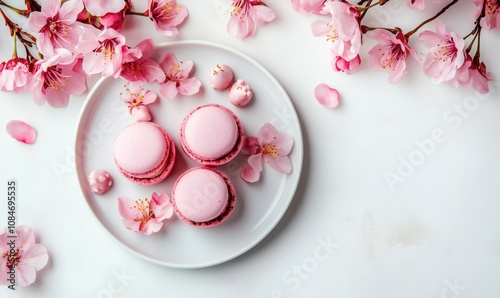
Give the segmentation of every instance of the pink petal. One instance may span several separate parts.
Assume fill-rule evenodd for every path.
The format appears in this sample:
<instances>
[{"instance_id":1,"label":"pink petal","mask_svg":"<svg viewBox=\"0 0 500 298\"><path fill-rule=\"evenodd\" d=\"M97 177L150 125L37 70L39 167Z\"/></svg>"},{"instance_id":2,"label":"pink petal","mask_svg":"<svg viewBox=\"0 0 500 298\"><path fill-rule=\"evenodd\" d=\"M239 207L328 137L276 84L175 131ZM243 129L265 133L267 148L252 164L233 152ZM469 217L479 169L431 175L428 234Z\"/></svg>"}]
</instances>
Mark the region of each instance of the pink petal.
<instances>
[{"instance_id":1,"label":"pink petal","mask_svg":"<svg viewBox=\"0 0 500 298\"><path fill-rule=\"evenodd\" d=\"M255 171L251 166L247 165L242 169L240 176L244 181L251 183L258 181L260 177L260 172Z\"/></svg>"},{"instance_id":2,"label":"pink petal","mask_svg":"<svg viewBox=\"0 0 500 298\"><path fill-rule=\"evenodd\" d=\"M152 118L149 109L145 106L137 106L139 107L135 107L131 110L131 114L134 119L134 120L139 121L146 122L151 121Z\"/></svg>"},{"instance_id":3,"label":"pink petal","mask_svg":"<svg viewBox=\"0 0 500 298\"><path fill-rule=\"evenodd\" d=\"M278 150L278 154L281 156L285 156L289 154L293 146L293 138L290 136L286 134L280 133L272 143L276 146Z\"/></svg>"},{"instance_id":4,"label":"pink petal","mask_svg":"<svg viewBox=\"0 0 500 298\"><path fill-rule=\"evenodd\" d=\"M278 130L271 124L269 123L265 123L259 130L258 135L258 139L260 144L268 144L274 141L276 136L279 134Z\"/></svg>"},{"instance_id":5,"label":"pink petal","mask_svg":"<svg viewBox=\"0 0 500 298\"><path fill-rule=\"evenodd\" d=\"M336 108L339 104L339 94L337 90L328 86L327 84L321 83L316 88L315 87L314 94L318 102L324 106L331 109Z\"/></svg>"},{"instance_id":6,"label":"pink petal","mask_svg":"<svg viewBox=\"0 0 500 298\"><path fill-rule=\"evenodd\" d=\"M241 151L243 151L241 152L248 155L252 155L257 154L258 151L261 147L259 143L258 138L253 136L248 136L250 137L245 137L244 140Z\"/></svg>"},{"instance_id":7,"label":"pink petal","mask_svg":"<svg viewBox=\"0 0 500 298\"><path fill-rule=\"evenodd\" d=\"M135 205L135 202L130 199L123 197L119 197L118 200L118 206L120 215L126 219L130 219L141 218L142 215L137 209L132 207Z\"/></svg>"},{"instance_id":8,"label":"pink petal","mask_svg":"<svg viewBox=\"0 0 500 298\"><path fill-rule=\"evenodd\" d=\"M34 267L36 271L40 270L45 267L48 261L49 257L47 253L47 249L42 245L40 244L36 244L31 247L29 250L23 249L22 255L22 259L23 263L25 263L29 264Z\"/></svg>"},{"instance_id":9,"label":"pink petal","mask_svg":"<svg viewBox=\"0 0 500 298\"><path fill-rule=\"evenodd\" d=\"M201 82L198 79L194 78L188 78L183 81L182 80L180 84L177 88L180 94L187 96L190 96L195 94L199 92L201 86Z\"/></svg>"},{"instance_id":10,"label":"pink petal","mask_svg":"<svg viewBox=\"0 0 500 298\"><path fill-rule=\"evenodd\" d=\"M21 226L16 227L15 231L18 238L17 244L19 247L23 247L27 249L31 248L31 246L35 245L35 235L31 227L25 225L21 225Z\"/></svg>"},{"instance_id":11,"label":"pink petal","mask_svg":"<svg viewBox=\"0 0 500 298\"><path fill-rule=\"evenodd\" d=\"M28 124L22 121L18 120L13 120L9 122L8 121L6 128L6 130L10 136L17 140L17 141L22 142L28 144L33 144L36 140L37 134L34 128L32 127Z\"/></svg>"},{"instance_id":12,"label":"pink petal","mask_svg":"<svg viewBox=\"0 0 500 298\"><path fill-rule=\"evenodd\" d=\"M279 156L276 158L266 158L266 162L274 169L279 172L289 174L292 170L292 164L290 158L287 156Z\"/></svg>"},{"instance_id":13,"label":"pink petal","mask_svg":"<svg viewBox=\"0 0 500 298\"><path fill-rule=\"evenodd\" d=\"M194 65L193 61L189 60L184 60L180 62L179 61L180 67L179 66L180 73L179 71L178 75L180 78L185 78L189 77L189 73L190 73Z\"/></svg>"},{"instance_id":14,"label":"pink petal","mask_svg":"<svg viewBox=\"0 0 500 298\"><path fill-rule=\"evenodd\" d=\"M257 155L253 155L248 158L248 163L255 171L260 172L262 171L263 167L263 159L262 154L255 154Z\"/></svg>"},{"instance_id":15,"label":"pink petal","mask_svg":"<svg viewBox=\"0 0 500 298\"><path fill-rule=\"evenodd\" d=\"M164 224L160 221L156 219L151 219L145 224L142 230L142 232L146 235L151 235L149 234L155 233L159 231L163 225Z\"/></svg>"},{"instance_id":16,"label":"pink petal","mask_svg":"<svg viewBox=\"0 0 500 298\"><path fill-rule=\"evenodd\" d=\"M160 93L168 99L173 99L177 96L178 92L176 85L176 83L172 81L168 81L168 82L161 84L160 85L160 90L159 88Z\"/></svg>"},{"instance_id":17,"label":"pink petal","mask_svg":"<svg viewBox=\"0 0 500 298\"><path fill-rule=\"evenodd\" d=\"M28 286L33 283L36 279L36 271L34 267L29 264L22 262L20 262L17 267L16 270L16 284L22 286Z\"/></svg>"},{"instance_id":18,"label":"pink petal","mask_svg":"<svg viewBox=\"0 0 500 298\"><path fill-rule=\"evenodd\" d=\"M255 20L256 24L264 24L264 23L272 21L275 17L275 15L274 11L270 8L264 5L255 5L254 8L256 14L255 15Z\"/></svg>"},{"instance_id":19,"label":"pink petal","mask_svg":"<svg viewBox=\"0 0 500 298\"><path fill-rule=\"evenodd\" d=\"M140 230L140 226L141 222L139 221L135 221L134 219L130 219L124 218L122 220L123 225L129 230L136 232L139 232Z\"/></svg>"},{"instance_id":20,"label":"pink petal","mask_svg":"<svg viewBox=\"0 0 500 298\"><path fill-rule=\"evenodd\" d=\"M156 101L157 97L157 94L153 91L148 90L148 91L145 92L143 99L143 104L148 105L146 104L150 104Z\"/></svg>"}]
</instances>

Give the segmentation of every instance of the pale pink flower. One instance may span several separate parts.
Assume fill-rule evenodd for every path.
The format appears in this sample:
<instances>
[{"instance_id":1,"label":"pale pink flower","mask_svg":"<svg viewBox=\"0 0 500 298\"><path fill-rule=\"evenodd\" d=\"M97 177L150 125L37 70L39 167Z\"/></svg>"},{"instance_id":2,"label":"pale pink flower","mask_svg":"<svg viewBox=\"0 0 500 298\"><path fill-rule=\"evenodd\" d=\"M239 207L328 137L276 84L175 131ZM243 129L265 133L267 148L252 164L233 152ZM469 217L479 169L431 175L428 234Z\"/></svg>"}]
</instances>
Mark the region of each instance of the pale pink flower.
<instances>
[{"instance_id":1,"label":"pale pink flower","mask_svg":"<svg viewBox=\"0 0 500 298\"><path fill-rule=\"evenodd\" d=\"M378 42L369 52L370 64L375 67L379 67L386 70L389 74L389 82L393 84L396 83L407 73L406 68L406 60L409 55L413 56L418 62L418 58L415 52L408 44L408 42L402 32L394 34L387 30L383 29L375 29L370 36L372 38Z\"/></svg>"},{"instance_id":2,"label":"pale pink flower","mask_svg":"<svg viewBox=\"0 0 500 298\"><path fill-rule=\"evenodd\" d=\"M274 11L263 2L259 0L231 0L232 8L227 26L227 30L230 36L240 39L244 39L253 36L256 30L257 26L272 21L275 17Z\"/></svg>"},{"instance_id":3,"label":"pale pink flower","mask_svg":"<svg viewBox=\"0 0 500 298\"><path fill-rule=\"evenodd\" d=\"M453 79L445 83L455 88L460 87L471 87L480 93L485 93L489 92L489 82L493 80L493 75L487 71L486 66L483 62L479 60L479 57L473 58L469 55L467 55L466 61L458 71L457 69L457 74L454 79Z\"/></svg>"},{"instance_id":4,"label":"pale pink flower","mask_svg":"<svg viewBox=\"0 0 500 298\"><path fill-rule=\"evenodd\" d=\"M352 74L356 72L359 68L361 64L361 60L359 55L358 55L353 59L349 61L348 61L343 58L339 56L333 57L332 62L332 67L334 71L339 72L344 72L347 74Z\"/></svg>"},{"instance_id":5,"label":"pale pink flower","mask_svg":"<svg viewBox=\"0 0 500 298\"><path fill-rule=\"evenodd\" d=\"M122 64L120 76L128 81L145 83L154 81L161 82L165 81L165 75L159 64L153 60L148 58L152 55L154 48L154 42L150 39L145 39L132 49L128 47L123 47L122 56Z\"/></svg>"},{"instance_id":6,"label":"pale pink flower","mask_svg":"<svg viewBox=\"0 0 500 298\"><path fill-rule=\"evenodd\" d=\"M201 82L196 78L189 76L194 64L191 60L185 60L178 62L175 56L171 53L167 53L161 60L160 65L164 72L166 77L165 81L160 84L160 93L168 99L172 99L176 97L178 93L187 96L194 95L200 90Z\"/></svg>"},{"instance_id":7,"label":"pale pink flower","mask_svg":"<svg viewBox=\"0 0 500 298\"><path fill-rule=\"evenodd\" d=\"M327 108L331 109L336 108L339 104L339 97L340 99L339 92L334 88L332 88L327 85L323 83L321 83L315 88L314 93L315 97L320 104Z\"/></svg>"},{"instance_id":8,"label":"pale pink flower","mask_svg":"<svg viewBox=\"0 0 500 298\"><path fill-rule=\"evenodd\" d=\"M358 54L362 44L362 34L360 29L359 20L360 15L358 9L348 3L339 1L330 1L325 3L325 8L332 16L331 22L320 20L313 22L312 27L313 36L326 36L326 40L332 43L331 48L332 56L336 57L339 56L348 61L353 60Z\"/></svg>"},{"instance_id":9,"label":"pale pink flower","mask_svg":"<svg viewBox=\"0 0 500 298\"><path fill-rule=\"evenodd\" d=\"M64 48L71 51L72 53L76 53L76 46L79 42L80 30L75 23L78 15L83 9L83 5L81 0L68 0L61 5L61 0L47 0L42 6L41 12L34 11L29 14L28 23L28 28L32 31L40 34L37 39L37 46L39 51L45 56L51 56L55 54L55 49L60 48Z\"/></svg>"},{"instance_id":10,"label":"pale pink flower","mask_svg":"<svg viewBox=\"0 0 500 298\"><path fill-rule=\"evenodd\" d=\"M86 9L91 15L96 16L103 16L108 13L117 13L122 10L125 6L126 2L122 0L112 0L114 1L106 0L83 0Z\"/></svg>"},{"instance_id":11,"label":"pale pink flower","mask_svg":"<svg viewBox=\"0 0 500 298\"><path fill-rule=\"evenodd\" d=\"M137 84L132 83L128 83L125 87L125 93L121 93L122 101L127 104L129 109L129 113L133 116L136 121L151 121L151 116L149 110L146 105L150 104L156 101L157 95L154 91L146 90Z\"/></svg>"},{"instance_id":12,"label":"pale pink flower","mask_svg":"<svg viewBox=\"0 0 500 298\"><path fill-rule=\"evenodd\" d=\"M81 50L86 53L83 59L83 68L87 74L93 74L102 73L104 77L112 76L116 78L120 75L122 67L122 48L125 43L125 37L113 29L108 28L103 30L96 40L87 40L86 42L81 44ZM88 51L89 48L93 50Z\"/></svg>"},{"instance_id":13,"label":"pale pink flower","mask_svg":"<svg viewBox=\"0 0 500 298\"><path fill-rule=\"evenodd\" d=\"M128 229L135 232L141 232L146 235L149 235L159 231L163 225L163 220L171 218L173 214L173 208L169 196L163 193L158 194L153 192L151 200L147 198L134 201L124 197L118 197L118 206L120 215L123 217L122 222L125 226Z\"/></svg>"},{"instance_id":14,"label":"pale pink flower","mask_svg":"<svg viewBox=\"0 0 500 298\"><path fill-rule=\"evenodd\" d=\"M489 93L489 87L488 85L490 81L493 81L493 75L487 71L486 66L481 60L481 62L477 61L477 62L473 61L472 65L468 70L469 74L469 78L468 85L480 93Z\"/></svg>"},{"instance_id":15,"label":"pale pink flower","mask_svg":"<svg viewBox=\"0 0 500 298\"><path fill-rule=\"evenodd\" d=\"M500 21L500 0L474 0L474 4L478 7L476 14L476 18L480 15L482 10L483 2L486 1L485 12L485 17L481 21L481 25L488 30L499 28L498 24Z\"/></svg>"},{"instance_id":16,"label":"pale pink flower","mask_svg":"<svg viewBox=\"0 0 500 298\"><path fill-rule=\"evenodd\" d=\"M241 178L248 182L255 182L259 180L261 171L262 171L264 162L269 164L272 168L280 173L284 173L289 174L292 170L292 164L288 155L293 147L293 138L287 134L281 133L270 123L266 123L259 129L257 137L253 136L245 137L242 149L243 154L251 155L248 159L248 164L241 170Z\"/></svg>"},{"instance_id":17,"label":"pale pink flower","mask_svg":"<svg viewBox=\"0 0 500 298\"><path fill-rule=\"evenodd\" d=\"M324 3L328 0L291 0L293 8L298 12L301 14L306 16L312 14L321 14L321 12L324 6Z\"/></svg>"},{"instance_id":18,"label":"pale pink flower","mask_svg":"<svg viewBox=\"0 0 500 298\"><path fill-rule=\"evenodd\" d=\"M27 144L33 144L36 140L37 134L34 128L28 124L22 121L18 120L12 120L7 123L6 128L7 133L12 137L18 141Z\"/></svg>"},{"instance_id":19,"label":"pale pink flower","mask_svg":"<svg viewBox=\"0 0 500 298\"><path fill-rule=\"evenodd\" d=\"M178 36L179 32L177 28L188 16L188 12L187 8L183 5L177 4L176 0L148 0L148 17L152 20L157 31L167 37L173 37Z\"/></svg>"},{"instance_id":20,"label":"pale pink flower","mask_svg":"<svg viewBox=\"0 0 500 298\"><path fill-rule=\"evenodd\" d=\"M0 63L0 91L11 91L18 92L24 89L30 79L32 75L29 62L25 58L15 58L10 59L6 62Z\"/></svg>"},{"instance_id":21,"label":"pale pink flower","mask_svg":"<svg viewBox=\"0 0 500 298\"><path fill-rule=\"evenodd\" d=\"M55 55L45 60L39 60L35 65L35 72L33 76L33 83L30 88L32 92L35 102L40 105L47 101L52 107L63 107L67 106L71 94L80 95L84 93L87 89L86 80L86 74L82 71L81 60L72 55L69 51L61 48L56 50Z\"/></svg>"},{"instance_id":22,"label":"pale pink flower","mask_svg":"<svg viewBox=\"0 0 500 298\"><path fill-rule=\"evenodd\" d=\"M435 83L450 81L455 77L459 68L464 64L466 56L464 39L454 32L448 33L446 30L444 24L440 21L436 21L436 32L428 30L422 32L419 36L420 41L427 46L431 48L430 49L423 62L424 73L428 76L432 78Z\"/></svg>"},{"instance_id":23,"label":"pale pink flower","mask_svg":"<svg viewBox=\"0 0 500 298\"><path fill-rule=\"evenodd\" d=\"M23 225L15 228L15 230L10 228L5 228L4 233L0 234L0 285L5 286L15 285L24 286L28 286L36 281L36 272L45 267L49 259L46 248L42 245L35 242L35 235L32 229L27 226ZM11 269L14 273L15 279L11 281ZM15 238L11 236L16 236Z\"/></svg>"}]
</instances>

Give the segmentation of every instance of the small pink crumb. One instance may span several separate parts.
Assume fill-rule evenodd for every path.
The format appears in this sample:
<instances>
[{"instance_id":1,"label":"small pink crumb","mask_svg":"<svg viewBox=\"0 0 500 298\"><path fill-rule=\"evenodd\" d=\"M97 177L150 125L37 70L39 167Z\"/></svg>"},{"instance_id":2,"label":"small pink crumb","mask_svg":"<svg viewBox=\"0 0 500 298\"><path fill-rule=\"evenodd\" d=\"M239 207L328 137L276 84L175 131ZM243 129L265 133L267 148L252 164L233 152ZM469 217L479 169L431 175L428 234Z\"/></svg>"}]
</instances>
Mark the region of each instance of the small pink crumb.
<instances>
[{"instance_id":1,"label":"small pink crumb","mask_svg":"<svg viewBox=\"0 0 500 298\"><path fill-rule=\"evenodd\" d=\"M244 81L239 79L230 87L229 94L229 99L232 104L236 106L240 107L244 106L249 103L252 98L253 94L249 85Z\"/></svg>"},{"instance_id":2,"label":"small pink crumb","mask_svg":"<svg viewBox=\"0 0 500 298\"><path fill-rule=\"evenodd\" d=\"M233 78L233 73L230 67L226 65L217 64L213 69L210 75L210 81L211 85L214 90L221 91L229 87L232 82Z\"/></svg>"},{"instance_id":3,"label":"small pink crumb","mask_svg":"<svg viewBox=\"0 0 500 298\"><path fill-rule=\"evenodd\" d=\"M90 173L88 177L89 185L92 192L96 194L102 194L109 190L109 189L113 183L113 181L110 175L107 171L98 169Z\"/></svg>"}]
</instances>

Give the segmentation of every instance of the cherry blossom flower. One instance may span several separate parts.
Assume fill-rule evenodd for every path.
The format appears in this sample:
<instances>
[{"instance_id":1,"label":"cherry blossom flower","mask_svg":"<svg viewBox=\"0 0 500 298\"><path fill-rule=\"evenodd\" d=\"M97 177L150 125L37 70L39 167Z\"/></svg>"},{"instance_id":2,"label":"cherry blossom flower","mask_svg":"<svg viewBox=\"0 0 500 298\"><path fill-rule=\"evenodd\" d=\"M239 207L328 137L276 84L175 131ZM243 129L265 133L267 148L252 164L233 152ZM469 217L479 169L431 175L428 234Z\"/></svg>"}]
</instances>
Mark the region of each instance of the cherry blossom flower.
<instances>
[{"instance_id":1,"label":"cherry blossom flower","mask_svg":"<svg viewBox=\"0 0 500 298\"><path fill-rule=\"evenodd\" d=\"M175 0L148 0L148 17L152 20L157 31L167 37L176 37L179 33L177 27L185 20L188 15L188 11L186 7L177 3Z\"/></svg>"},{"instance_id":2,"label":"cherry blossom flower","mask_svg":"<svg viewBox=\"0 0 500 298\"><path fill-rule=\"evenodd\" d=\"M83 0L86 9L91 15L96 16L103 16L108 13L117 13L121 11L125 6L126 5L126 1L120 0L121 1L97 0Z\"/></svg>"},{"instance_id":3,"label":"cherry blossom flower","mask_svg":"<svg viewBox=\"0 0 500 298\"><path fill-rule=\"evenodd\" d=\"M8 122L6 126L6 130L10 136L20 142L27 144L33 144L36 140L37 134L34 128L28 124L22 121L18 120L13 120Z\"/></svg>"},{"instance_id":4,"label":"cherry blossom flower","mask_svg":"<svg viewBox=\"0 0 500 298\"><path fill-rule=\"evenodd\" d=\"M289 174L292 170L292 164L290 159L288 156L293 146L293 138L290 136L279 132L271 123L266 123L259 130L257 137L253 136L245 137L242 149L242 153L251 155L248 159L248 164L242 169L240 177L247 182L255 182L259 180L261 171L262 171L264 162L268 163L272 168L280 173L284 173Z\"/></svg>"},{"instance_id":5,"label":"cherry blossom flower","mask_svg":"<svg viewBox=\"0 0 500 298\"><path fill-rule=\"evenodd\" d=\"M45 60L39 60L35 65L35 72L33 76L33 83L30 89L32 91L35 102L40 105L47 101L52 107L63 107L67 106L71 94L80 95L84 93L87 89L86 82L86 76L82 69L81 60L77 58L69 51L61 48L55 50L55 55Z\"/></svg>"},{"instance_id":6,"label":"cherry blossom flower","mask_svg":"<svg viewBox=\"0 0 500 298\"><path fill-rule=\"evenodd\" d=\"M499 28L498 24L500 21L500 0L474 0L474 4L478 7L476 14L476 18L481 14L484 1L486 1L485 12L485 17L481 21L481 25L488 30Z\"/></svg>"},{"instance_id":7,"label":"cherry blossom flower","mask_svg":"<svg viewBox=\"0 0 500 298\"><path fill-rule=\"evenodd\" d=\"M201 86L201 82L197 78L189 77L189 75L194 65L193 61L185 60L178 62L175 56L171 53L167 53L161 60L160 65L164 72L166 77L165 81L160 84L160 93L168 99L172 99L176 97L178 93L187 96L193 95L197 93Z\"/></svg>"},{"instance_id":8,"label":"cherry blossom flower","mask_svg":"<svg viewBox=\"0 0 500 298\"><path fill-rule=\"evenodd\" d=\"M135 232L141 232L146 235L149 235L158 231L163 227L163 220L173 217L173 207L169 196L163 193L158 194L153 192L151 201L147 198L134 201L125 197L118 197L118 204L119 212L123 218L122 221L126 228Z\"/></svg>"},{"instance_id":9,"label":"cherry blossom flower","mask_svg":"<svg viewBox=\"0 0 500 298\"><path fill-rule=\"evenodd\" d=\"M30 64L26 59L22 58L13 58L5 62L0 62L0 91L11 91L18 92L24 89L32 75L30 69Z\"/></svg>"},{"instance_id":10,"label":"cherry blossom flower","mask_svg":"<svg viewBox=\"0 0 500 298\"><path fill-rule=\"evenodd\" d=\"M339 56L348 61L355 59L359 52L362 42L362 36L359 23L359 17L360 15L358 9L348 3L339 1L330 1L325 3L325 9L331 14L332 18L331 23L324 20L318 20L312 23L312 31L314 36L326 36L326 40L332 43L331 48L332 55L335 57Z\"/></svg>"},{"instance_id":11,"label":"cherry blossom flower","mask_svg":"<svg viewBox=\"0 0 500 298\"><path fill-rule=\"evenodd\" d=\"M0 285L11 285L28 286L36 281L36 272L45 267L48 261L48 256L46 248L42 245L35 242L35 235L32 229L27 226L23 225L15 228L15 234L13 229L5 229L4 233L0 234ZM11 280L11 270L15 270L15 281ZM16 235L16 238L9 237Z\"/></svg>"},{"instance_id":12,"label":"cherry blossom flower","mask_svg":"<svg viewBox=\"0 0 500 298\"><path fill-rule=\"evenodd\" d=\"M479 60L479 57L473 58L467 54L466 61L461 68L457 70L457 74L452 80L445 82L449 85L456 88L459 87L471 87L480 93L485 93L489 92L489 82L493 80L493 75L487 71L486 66L483 62Z\"/></svg>"},{"instance_id":13,"label":"cherry blossom flower","mask_svg":"<svg viewBox=\"0 0 500 298\"><path fill-rule=\"evenodd\" d=\"M232 8L227 26L227 30L230 36L240 39L244 39L253 36L256 30L257 26L272 21L275 17L274 11L268 7L265 3L259 0L231 0Z\"/></svg>"},{"instance_id":14,"label":"cherry blossom flower","mask_svg":"<svg viewBox=\"0 0 500 298\"><path fill-rule=\"evenodd\" d=\"M321 12L323 8L326 1L327 0L291 0L293 8L298 12L301 14L306 16L312 14L321 14Z\"/></svg>"},{"instance_id":15,"label":"cherry blossom flower","mask_svg":"<svg viewBox=\"0 0 500 298\"><path fill-rule=\"evenodd\" d=\"M155 92L148 90L145 91L142 87L137 84L132 83L128 83L125 87L126 94L121 93L122 99L128 106L129 110L129 113L133 116L136 121L151 121L151 116L149 110L146 105L150 104L156 101L157 95Z\"/></svg>"},{"instance_id":16,"label":"cherry blossom flower","mask_svg":"<svg viewBox=\"0 0 500 298\"><path fill-rule=\"evenodd\" d=\"M78 15L83 9L83 5L81 0L68 0L61 5L61 0L47 0L42 6L41 12L34 11L30 13L28 21L28 28L34 32L40 33L37 42L38 51L45 56L51 56L55 54L54 50L58 48L64 48L76 54L76 46L79 42L80 30L75 23Z\"/></svg>"},{"instance_id":17,"label":"cherry blossom flower","mask_svg":"<svg viewBox=\"0 0 500 298\"><path fill-rule=\"evenodd\" d=\"M466 56L465 51L464 40L457 34L452 32L448 33L445 28L444 24L440 21L436 21L436 32L427 30L420 33L419 38L422 43L430 48L430 49L423 62L424 73L429 77L433 78L433 82L438 83L452 80L456 75L459 68L464 64Z\"/></svg>"},{"instance_id":18,"label":"cherry blossom flower","mask_svg":"<svg viewBox=\"0 0 500 298\"><path fill-rule=\"evenodd\" d=\"M154 50L154 42L150 39L145 39L132 49L128 47L123 47L123 54L121 71L120 76L126 80L132 82L139 82L144 83L156 81L162 83L165 79L165 75L159 64L149 58L152 54Z\"/></svg>"},{"instance_id":19,"label":"cherry blossom flower","mask_svg":"<svg viewBox=\"0 0 500 298\"><path fill-rule=\"evenodd\" d=\"M372 38L378 42L369 52L370 61L372 66L386 69L389 74L389 82L393 84L396 83L407 73L406 68L406 60L409 55L412 55L417 61L419 60L415 52L408 44L408 41L400 30L398 33L394 34L387 30L383 29L375 29L370 36Z\"/></svg>"},{"instance_id":20,"label":"cherry blossom flower","mask_svg":"<svg viewBox=\"0 0 500 298\"><path fill-rule=\"evenodd\" d=\"M87 40L81 43L79 49L86 53L83 59L83 68L87 74L93 74L102 73L104 77L112 76L116 78L120 75L122 66L122 48L125 43L125 37L113 29L109 28L103 30L95 40ZM87 49L93 49L90 51Z\"/></svg>"},{"instance_id":21,"label":"cherry blossom flower","mask_svg":"<svg viewBox=\"0 0 500 298\"><path fill-rule=\"evenodd\" d=\"M339 72L344 72L347 74L352 74L356 72L359 68L361 64L361 60L359 55L357 55L353 60L347 61L343 58L339 56L337 56L332 59L332 67L334 71Z\"/></svg>"},{"instance_id":22,"label":"cherry blossom flower","mask_svg":"<svg viewBox=\"0 0 500 298\"><path fill-rule=\"evenodd\" d=\"M327 84L321 83L315 88L314 93L315 97L320 104L330 109L336 108L339 104L339 94L337 90L328 86Z\"/></svg>"}]
</instances>

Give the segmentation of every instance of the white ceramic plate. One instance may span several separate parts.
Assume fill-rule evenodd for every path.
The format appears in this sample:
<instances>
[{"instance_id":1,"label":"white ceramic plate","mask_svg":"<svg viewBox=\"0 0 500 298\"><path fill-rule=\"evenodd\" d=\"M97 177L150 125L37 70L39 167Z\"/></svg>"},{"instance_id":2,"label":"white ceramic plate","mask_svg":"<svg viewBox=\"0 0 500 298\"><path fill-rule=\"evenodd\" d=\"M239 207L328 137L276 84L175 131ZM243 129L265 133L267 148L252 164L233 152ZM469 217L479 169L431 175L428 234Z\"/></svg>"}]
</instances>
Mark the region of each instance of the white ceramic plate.
<instances>
[{"instance_id":1,"label":"white ceramic plate","mask_svg":"<svg viewBox=\"0 0 500 298\"><path fill-rule=\"evenodd\" d=\"M114 139L121 129L133 121L120 97L126 82L120 79L106 78L100 80L91 91L80 116L76 142L76 159L78 179L86 201L97 220L112 237L133 253L149 261L170 267L189 268L207 267L227 261L247 251L261 241L277 224L287 209L293 197L300 178L303 154L303 144L300 124L292 103L283 88L271 74L254 60L239 52L224 46L202 41L182 41L158 45L152 58L159 62L159 57L168 52L172 53L180 60L193 60L195 67L193 74L202 82L202 89L197 95L188 97L180 95L172 100L167 100L160 95L156 102L149 106L154 122L164 127L172 136L176 144L178 155L173 173L162 183L150 186L140 186L126 180L119 172L114 163L112 151ZM234 212L223 224L208 228L198 228L188 225L175 217L165 220L163 228L157 233L148 236L127 230L122 224L117 205L117 197L124 196L134 200L150 196L152 192L163 192L169 195L174 181L182 172L196 164L187 158L179 145L179 131L182 118L194 107L211 102L226 105L241 119L246 135L256 135L260 127L267 122L271 122L281 131L294 137L294 147L290 155L294 169L290 175L277 173L266 164L259 182L250 185L239 178L240 169L246 162L246 156L241 154L233 161L219 168L227 174L233 182L237 193L237 202ZM217 64L226 64L232 68L236 78L244 79L252 88L255 96L250 104L242 108L237 108L229 103L226 91L214 91L209 84L209 72ZM114 185L105 195L93 195L87 184L87 174L96 169L104 169L114 177ZM157 92L159 84L148 84L146 88Z\"/></svg>"}]
</instances>

